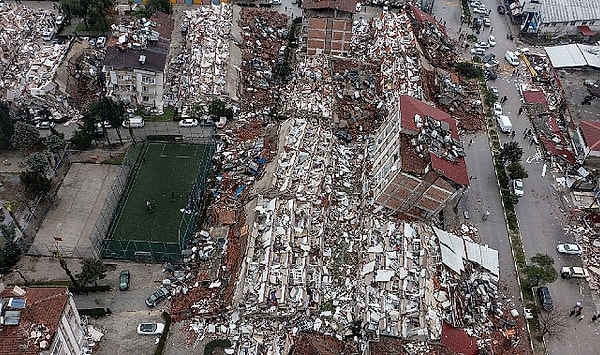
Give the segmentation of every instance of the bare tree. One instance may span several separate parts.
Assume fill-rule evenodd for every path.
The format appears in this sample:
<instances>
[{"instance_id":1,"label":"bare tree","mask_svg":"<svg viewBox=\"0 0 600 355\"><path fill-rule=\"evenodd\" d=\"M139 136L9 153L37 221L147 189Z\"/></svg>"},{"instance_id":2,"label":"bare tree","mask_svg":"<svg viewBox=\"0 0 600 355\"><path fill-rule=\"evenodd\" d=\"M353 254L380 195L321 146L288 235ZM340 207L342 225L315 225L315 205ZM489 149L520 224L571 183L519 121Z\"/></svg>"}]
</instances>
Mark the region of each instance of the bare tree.
<instances>
[{"instance_id":1,"label":"bare tree","mask_svg":"<svg viewBox=\"0 0 600 355\"><path fill-rule=\"evenodd\" d=\"M555 305L554 310L549 312L543 311L538 315L539 333L540 337L548 336L554 340L559 341L564 340L565 336L564 330L566 329L566 322L568 317L567 312L568 314L567 308L563 305Z\"/></svg>"}]
</instances>

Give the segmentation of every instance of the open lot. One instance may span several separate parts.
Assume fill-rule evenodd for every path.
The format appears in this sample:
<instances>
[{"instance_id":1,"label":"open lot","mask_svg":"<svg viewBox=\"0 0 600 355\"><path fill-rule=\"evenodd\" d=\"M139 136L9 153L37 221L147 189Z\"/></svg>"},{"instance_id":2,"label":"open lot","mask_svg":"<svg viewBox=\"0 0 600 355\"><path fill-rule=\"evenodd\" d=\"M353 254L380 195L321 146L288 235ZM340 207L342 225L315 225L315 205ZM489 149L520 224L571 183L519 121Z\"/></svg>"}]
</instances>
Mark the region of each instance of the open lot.
<instances>
[{"instance_id":1,"label":"open lot","mask_svg":"<svg viewBox=\"0 0 600 355\"><path fill-rule=\"evenodd\" d=\"M33 244L28 253L34 255L52 256L58 246L63 256L68 257L92 256L91 245L89 237L119 169L119 165L73 163L70 168L56 197L37 233ZM60 238L58 245L55 238Z\"/></svg>"}]
</instances>

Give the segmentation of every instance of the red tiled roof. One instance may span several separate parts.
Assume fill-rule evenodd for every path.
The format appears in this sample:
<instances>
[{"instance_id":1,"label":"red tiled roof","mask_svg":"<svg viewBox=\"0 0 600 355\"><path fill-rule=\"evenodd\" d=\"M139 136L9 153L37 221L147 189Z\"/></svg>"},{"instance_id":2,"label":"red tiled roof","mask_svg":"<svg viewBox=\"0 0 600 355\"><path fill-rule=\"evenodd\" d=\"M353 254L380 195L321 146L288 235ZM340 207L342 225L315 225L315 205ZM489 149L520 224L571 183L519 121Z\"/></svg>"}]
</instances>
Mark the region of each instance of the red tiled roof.
<instances>
[{"instance_id":1,"label":"red tiled roof","mask_svg":"<svg viewBox=\"0 0 600 355\"><path fill-rule=\"evenodd\" d=\"M467 335L464 329L460 328L454 328L448 324L444 322L442 329L442 335L441 340L442 344L450 350L456 353L460 353L466 355L476 355L478 352L476 339L471 337Z\"/></svg>"},{"instance_id":2,"label":"red tiled roof","mask_svg":"<svg viewBox=\"0 0 600 355\"><path fill-rule=\"evenodd\" d=\"M547 106L547 101L545 96L543 92L538 90L534 90L536 91L523 91L523 97L526 103L539 103L545 105L543 106Z\"/></svg>"},{"instance_id":3,"label":"red tiled roof","mask_svg":"<svg viewBox=\"0 0 600 355\"><path fill-rule=\"evenodd\" d=\"M440 31L446 36L447 36L446 28L432 16L419 8L413 5L410 6L410 7L414 15L415 20L419 23L428 22L433 24L437 26Z\"/></svg>"},{"instance_id":4,"label":"red tiled roof","mask_svg":"<svg viewBox=\"0 0 600 355\"><path fill-rule=\"evenodd\" d=\"M577 26L577 28L582 35L585 36L592 36L596 34L596 32L592 31L589 26Z\"/></svg>"},{"instance_id":5,"label":"red tiled roof","mask_svg":"<svg viewBox=\"0 0 600 355\"><path fill-rule=\"evenodd\" d=\"M431 106L415 98L406 95L400 97L401 120L401 128L416 132L421 131L417 126L414 118L417 113L422 117L428 116L436 120L448 123L451 137L454 139L459 139L457 126L455 121L449 114ZM431 166L442 175L456 183L465 186L469 185L468 173L464 157L459 157L453 162L430 153ZM403 152L403 168L406 157Z\"/></svg>"},{"instance_id":6,"label":"red tiled roof","mask_svg":"<svg viewBox=\"0 0 600 355\"><path fill-rule=\"evenodd\" d=\"M588 147L593 151L600 151L600 122L592 121L580 121L580 128L582 132L583 136Z\"/></svg>"},{"instance_id":7,"label":"red tiled roof","mask_svg":"<svg viewBox=\"0 0 600 355\"><path fill-rule=\"evenodd\" d=\"M316 10L321 9L335 9L340 10L351 13L356 13L356 6L357 0L326 0L318 1L310 0L306 0L302 2L302 9L312 9Z\"/></svg>"},{"instance_id":8,"label":"red tiled roof","mask_svg":"<svg viewBox=\"0 0 600 355\"><path fill-rule=\"evenodd\" d=\"M291 355L343 355L355 353L355 349L351 343L344 342L332 336L315 333L301 333L294 341L294 346Z\"/></svg>"},{"instance_id":9,"label":"red tiled roof","mask_svg":"<svg viewBox=\"0 0 600 355\"><path fill-rule=\"evenodd\" d=\"M0 354L40 354L39 342L43 339L30 339L30 334L36 325L40 325L47 329L47 333L44 331L41 332L50 336L46 340L49 346L52 342L61 316L68 300L67 287L43 287L41 288L27 288L24 296L20 297L26 300L25 309L21 311L19 325L11 326L3 326L0 332ZM9 289L0 292L0 298L4 298L17 297Z\"/></svg>"}]
</instances>

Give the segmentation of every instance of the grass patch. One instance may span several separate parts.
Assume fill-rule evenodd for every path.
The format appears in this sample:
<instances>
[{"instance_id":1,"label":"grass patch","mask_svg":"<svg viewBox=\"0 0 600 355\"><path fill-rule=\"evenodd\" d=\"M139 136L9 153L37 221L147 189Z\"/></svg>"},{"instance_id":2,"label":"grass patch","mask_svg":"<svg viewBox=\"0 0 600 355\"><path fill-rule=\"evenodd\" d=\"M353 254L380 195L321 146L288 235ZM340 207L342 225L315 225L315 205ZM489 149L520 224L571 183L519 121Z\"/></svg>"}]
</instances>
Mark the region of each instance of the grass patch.
<instances>
[{"instance_id":1,"label":"grass patch","mask_svg":"<svg viewBox=\"0 0 600 355\"><path fill-rule=\"evenodd\" d=\"M171 107L165 107L164 110L163 114L157 115L149 115L144 113L142 115L146 121L153 122L168 122L173 121L177 119L177 113L175 109Z\"/></svg>"}]
</instances>

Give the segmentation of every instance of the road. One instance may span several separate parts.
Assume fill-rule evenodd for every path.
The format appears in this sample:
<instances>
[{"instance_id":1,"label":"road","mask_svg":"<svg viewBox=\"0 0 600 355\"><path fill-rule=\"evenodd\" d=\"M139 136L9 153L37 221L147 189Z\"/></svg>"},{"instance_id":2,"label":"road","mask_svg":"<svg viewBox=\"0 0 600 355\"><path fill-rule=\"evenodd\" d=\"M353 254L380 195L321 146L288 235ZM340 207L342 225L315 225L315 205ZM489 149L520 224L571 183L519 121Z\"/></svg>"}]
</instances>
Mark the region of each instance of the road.
<instances>
[{"instance_id":1,"label":"road","mask_svg":"<svg viewBox=\"0 0 600 355\"><path fill-rule=\"evenodd\" d=\"M568 265L581 265L579 257L559 255L556 251L556 245L562 241L571 241L565 235L562 226L568 222L568 206L563 206L562 195L555 178L560 176L558 170L553 168L549 161L543 160L540 148L524 137L523 132L532 125L525 114L518 115L522 100L517 85L528 81L526 69L522 64L516 74L504 58L505 50L515 50L520 43L507 39L507 34L516 33L516 28L510 26L507 16L498 14L496 8L499 3L491 0L481 0L490 11L491 27L483 29L478 36L480 41L485 41L491 33L496 39L497 45L489 49L500 63L497 79L487 84L498 88L500 97L506 96L507 100L503 105L503 113L509 116L516 134L513 139L510 135L500 134L502 144L515 139L524 150L523 164L530 176L524 181L525 193L516 206L516 210L525 251L528 258L539 252L546 253L554 258L556 269ZM483 132L464 140L473 138L473 144L467 148L467 165L472 178L471 186L461 201L459 210L468 212L479 229L482 242L500 251L500 262L501 280L508 278L511 295L517 295L513 276L514 269L501 207L497 183L493 171L488 136ZM564 305L568 311L576 301L583 301L585 318L581 323L574 318L567 319L564 335L568 341L547 340L548 354L589 354L600 353L600 346L597 340L599 326L590 322L591 315L600 311L592 302L591 295L584 282L560 279L549 285L555 304ZM433 14L444 19L451 37L458 38L460 26L460 0L447 1L435 1ZM484 223L480 217L488 208L492 214ZM531 48L532 52L543 52L543 48ZM465 58L469 56L465 49Z\"/></svg>"}]
</instances>

